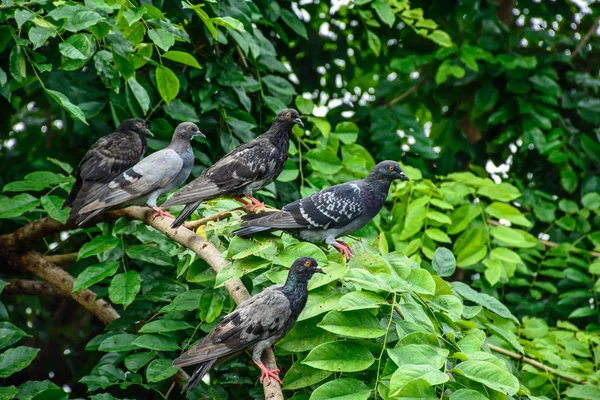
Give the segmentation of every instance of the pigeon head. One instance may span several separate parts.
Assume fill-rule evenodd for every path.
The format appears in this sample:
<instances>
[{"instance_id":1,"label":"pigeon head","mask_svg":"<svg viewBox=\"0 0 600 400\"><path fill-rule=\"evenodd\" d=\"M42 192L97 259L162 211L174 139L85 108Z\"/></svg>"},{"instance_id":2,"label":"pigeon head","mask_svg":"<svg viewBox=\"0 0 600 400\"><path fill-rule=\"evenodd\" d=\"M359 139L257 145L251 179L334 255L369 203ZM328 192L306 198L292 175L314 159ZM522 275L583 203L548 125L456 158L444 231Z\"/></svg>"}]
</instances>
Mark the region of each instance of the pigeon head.
<instances>
[{"instance_id":1,"label":"pigeon head","mask_svg":"<svg viewBox=\"0 0 600 400\"><path fill-rule=\"evenodd\" d=\"M196 124L189 122L185 122L178 125L175 131L173 136L173 140L180 140L191 141L194 137L199 136L205 138L207 137L199 130Z\"/></svg>"},{"instance_id":2,"label":"pigeon head","mask_svg":"<svg viewBox=\"0 0 600 400\"><path fill-rule=\"evenodd\" d=\"M302 127L305 127L299 115L298 111L291 109L284 109L277 115L274 121L273 125L283 126L291 128L294 124L298 124Z\"/></svg>"},{"instance_id":3,"label":"pigeon head","mask_svg":"<svg viewBox=\"0 0 600 400\"><path fill-rule=\"evenodd\" d=\"M117 129L117 131L123 133L131 131L131 132L135 132L142 135L148 135L153 137L154 135L149 129L147 124L145 120L138 118L133 119L129 119L125 120L121 123Z\"/></svg>"},{"instance_id":4,"label":"pigeon head","mask_svg":"<svg viewBox=\"0 0 600 400\"><path fill-rule=\"evenodd\" d=\"M288 282L292 278L295 282L299 281L303 281L308 282L315 273L319 273L326 274L321 267L319 267L317 262L314 258L310 257L300 257L294 261L290 269L288 276Z\"/></svg>"},{"instance_id":5,"label":"pigeon head","mask_svg":"<svg viewBox=\"0 0 600 400\"><path fill-rule=\"evenodd\" d=\"M390 182L394 180L399 179L405 181L410 180L402 170L398 162L389 160L378 163L370 172L369 177L377 179L382 179Z\"/></svg>"}]
</instances>

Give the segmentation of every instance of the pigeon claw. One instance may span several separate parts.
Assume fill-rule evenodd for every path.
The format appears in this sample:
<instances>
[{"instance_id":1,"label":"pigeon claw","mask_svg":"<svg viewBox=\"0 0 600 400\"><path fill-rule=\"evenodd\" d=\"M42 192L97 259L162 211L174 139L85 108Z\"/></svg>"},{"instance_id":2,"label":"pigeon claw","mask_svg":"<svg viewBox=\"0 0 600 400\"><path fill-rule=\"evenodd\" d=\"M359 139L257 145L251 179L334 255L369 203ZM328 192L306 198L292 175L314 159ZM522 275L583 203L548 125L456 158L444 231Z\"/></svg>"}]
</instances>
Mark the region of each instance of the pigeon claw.
<instances>
[{"instance_id":1,"label":"pigeon claw","mask_svg":"<svg viewBox=\"0 0 600 400\"><path fill-rule=\"evenodd\" d=\"M264 364L260 363L256 363L256 364L261 370L261 375L260 380L261 384L266 379L268 384L269 382L270 384L270 378L272 378L276 381L281 385L282 383L281 379L279 378L278 374L280 371L280 369L277 369L269 370Z\"/></svg>"},{"instance_id":2,"label":"pigeon claw","mask_svg":"<svg viewBox=\"0 0 600 400\"><path fill-rule=\"evenodd\" d=\"M168 212L163 210L159 207L155 206L152 206L152 216L153 218L162 217L168 217L174 219L174 216Z\"/></svg>"},{"instance_id":3,"label":"pigeon claw","mask_svg":"<svg viewBox=\"0 0 600 400\"><path fill-rule=\"evenodd\" d=\"M354 256L353 252L347 243L340 241L336 240L336 244L334 246L337 250L345 256L347 261L349 261L352 256Z\"/></svg>"},{"instance_id":4,"label":"pigeon claw","mask_svg":"<svg viewBox=\"0 0 600 400\"><path fill-rule=\"evenodd\" d=\"M266 210L264 202L261 202L251 196L246 196L249 201L250 199L251 203L249 203L241 198L236 198L236 199L244 204L243 206L244 210L248 213L255 213Z\"/></svg>"}]
</instances>

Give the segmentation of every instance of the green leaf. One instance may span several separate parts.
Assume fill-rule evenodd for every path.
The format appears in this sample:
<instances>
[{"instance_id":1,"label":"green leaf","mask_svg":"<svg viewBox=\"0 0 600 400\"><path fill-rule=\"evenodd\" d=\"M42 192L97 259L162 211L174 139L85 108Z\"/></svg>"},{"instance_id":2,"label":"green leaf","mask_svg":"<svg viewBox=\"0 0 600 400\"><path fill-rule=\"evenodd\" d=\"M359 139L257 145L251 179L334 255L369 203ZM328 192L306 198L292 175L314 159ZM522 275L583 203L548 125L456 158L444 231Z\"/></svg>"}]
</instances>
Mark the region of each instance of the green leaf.
<instances>
[{"instance_id":1,"label":"green leaf","mask_svg":"<svg viewBox=\"0 0 600 400\"><path fill-rule=\"evenodd\" d=\"M6 198L0 199L0 219L14 218L18 217L27 212L35 208L39 203L38 199L28 194L24 193L11 198Z\"/></svg>"},{"instance_id":2,"label":"green leaf","mask_svg":"<svg viewBox=\"0 0 600 400\"><path fill-rule=\"evenodd\" d=\"M444 277L452 276L456 269L456 261L453 254L450 250L440 247L435 250L434 255L432 261L432 265L434 269L439 276Z\"/></svg>"},{"instance_id":3,"label":"green leaf","mask_svg":"<svg viewBox=\"0 0 600 400\"><path fill-rule=\"evenodd\" d=\"M164 101L168 104L178 96L180 85L179 81L177 77L173 71L166 67L162 66L156 69L156 79L158 90L160 94Z\"/></svg>"},{"instance_id":4,"label":"green leaf","mask_svg":"<svg viewBox=\"0 0 600 400\"><path fill-rule=\"evenodd\" d=\"M92 52L96 49L95 38L89 34L76 34L71 36L70 36L63 42L59 43L59 50L61 54L68 58L78 60L88 60L93 54Z\"/></svg>"},{"instance_id":5,"label":"green leaf","mask_svg":"<svg viewBox=\"0 0 600 400\"><path fill-rule=\"evenodd\" d=\"M278 253L275 263L289 268L297 258L306 256L314 258L319 265L328 265L327 257L323 251L317 246L311 243L305 242L302 242L286 247Z\"/></svg>"},{"instance_id":6,"label":"green leaf","mask_svg":"<svg viewBox=\"0 0 600 400\"><path fill-rule=\"evenodd\" d=\"M73 292L85 289L101 281L107 277L114 275L118 270L120 263L117 261L112 261L108 260L96 265L90 266L80 273L75 280L72 291Z\"/></svg>"},{"instance_id":7,"label":"green leaf","mask_svg":"<svg viewBox=\"0 0 600 400\"><path fill-rule=\"evenodd\" d=\"M296 91L291 83L286 79L279 76L273 75L267 75L262 78L262 80L266 85L269 90L275 94L286 95L292 95L296 94Z\"/></svg>"},{"instance_id":8,"label":"green leaf","mask_svg":"<svg viewBox=\"0 0 600 400\"><path fill-rule=\"evenodd\" d=\"M333 135L337 137L342 143L347 144L355 143L358 137L359 129L357 125L352 122L345 122L347 121L337 124Z\"/></svg>"},{"instance_id":9,"label":"green leaf","mask_svg":"<svg viewBox=\"0 0 600 400\"><path fill-rule=\"evenodd\" d=\"M586 385L575 385L571 387L566 390L565 394L571 398L582 399L596 400L600 398L600 388L593 385L588 384Z\"/></svg>"},{"instance_id":10,"label":"green leaf","mask_svg":"<svg viewBox=\"0 0 600 400\"><path fill-rule=\"evenodd\" d=\"M73 170L73 169L68 163L57 160L53 158L48 157L47 160L52 163L58 166L64 171L69 174L71 174Z\"/></svg>"},{"instance_id":11,"label":"green leaf","mask_svg":"<svg viewBox=\"0 0 600 400\"><path fill-rule=\"evenodd\" d=\"M325 379L333 373L330 371L326 371L313 368L307 365L302 364L301 361L296 361L287 372L283 380L282 390L294 390L313 385Z\"/></svg>"},{"instance_id":12,"label":"green leaf","mask_svg":"<svg viewBox=\"0 0 600 400\"><path fill-rule=\"evenodd\" d=\"M122 304L125 308L132 303L135 297L140 290L141 284L140 278L138 272L130 270L124 273L121 273L114 276L108 289L108 294L111 301L116 304Z\"/></svg>"},{"instance_id":13,"label":"green leaf","mask_svg":"<svg viewBox=\"0 0 600 400\"><path fill-rule=\"evenodd\" d=\"M232 29L238 31L245 31L245 29L242 23L238 20L234 18L227 16L225 17L215 17L210 19L211 22L215 25L219 25L224 27L228 29Z\"/></svg>"},{"instance_id":14,"label":"green leaf","mask_svg":"<svg viewBox=\"0 0 600 400\"><path fill-rule=\"evenodd\" d=\"M167 359L161 358L152 361L148 366L146 372L146 378L149 383L154 382L158 382L169 378L174 375L178 372L178 368L172 367L172 359Z\"/></svg>"},{"instance_id":15,"label":"green leaf","mask_svg":"<svg viewBox=\"0 0 600 400\"><path fill-rule=\"evenodd\" d=\"M307 356L302 363L318 369L337 372L355 372L365 370L374 363L375 359L369 350L361 344L347 341L334 342L324 343L314 348Z\"/></svg>"},{"instance_id":16,"label":"green leaf","mask_svg":"<svg viewBox=\"0 0 600 400\"><path fill-rule=\"evenodd\" d=\"M399 366L410 364L417 365L429 365L436 369L441 369L444 365L449 354L449 350L437 348L426 344L409 344L401 347L391 348L387 349L388 354L394 363Z\"/></svg>"},{"instance_id":17,"label":"green leaf","mask_svg":"<svg viewBox=\"0 0 600 400\"><path fill-rule=\"evenodd\" d=\"M152 334L145 334L138 337L133 343L135 346L152 350L161 351L175 351L181 349L175 340L164 336Z\"/></svg>"},{"instance_id":18,"label":"green leaf","mask_svg":"<svg viewBox=\"0 0 600 400\"><path fill-rule=\"evenodd\" d=\"M454 295L439 295L431 299L429 304L433 309L444 312L451 318L455 320L461 319L461 315L463 314L464 307L460 300Z\"/></svg>"},{"instance_id":19,"label":"green leaf","mask_svg":"<svg viewBox=\"0 0 600 400\"><path fill-rule=\"evenodd\" d=\"M132 342L136 339L136 335L127 333L122 333L109 337L102 341L98 348L99 351L108 352L127 352L138 349Z\"/></svg>"},{"instance_id":20,"label":"green leaf","mask_svg":"<svg viewBox=\"0 0 600 400\"><path fill-rule=\"evenodd\" d=\"M301 114L305 114L310 115L312 114L314 108L314 104L312 100L303 98L302 95L297 95L295 99L295 103L298 110Z\"/></svg>"},{"instance_id":21,"label":"green leaf","mask_svg":"<svg viewBox=\"0 0 600 400\"><path fill-rule=\"evenodd\" d=\"M16 343L22 338L28 336L27 334L16 326L8 322L2 322L0 325L0 350L11 346Z\"/></svg>"},{"instance_id":22,"label":"green leaf","mask_svg":"<svg viewBox=\"0 0 600 400\"><path fill-rule=\"evenodd\" d=\"M445 60L439 67L436 74L435 78L436 84L441 84L447 81L451 77L453 76L458 79L462 79L465 75L465 71L462 67L452 64L451 60Z\"/></svg>"},{"instance_id":23,"label":"green leaf","mask_svg":"<svg viewBox=\"0 0 600 400\"><path fill-rule=\"evenodd\" d=\"M329 150L323 149L312 149L305 154L306 159L310 162L311 166L316 170L324 174L335 174L339 172L342 168L342 163L339 159L336 154Z\"/></svg>"},{"instance_id":24,"label":"green leaf","mask_svg":"<svg viewBox=\"0 0 600 400\"><path fill-rule=\"evenodd\" d=\"M317 129L324 135L322 136L328 137L331 131L331 126L329 122L326 119L313 117L308 117L308 121L309 121L314 124Z\"/></svg>"},{"instance_id":25,"label":"green leaf","mask_svg":"<svg viewBox=\"0 0 600 400\"><path fill-rule=\"evenodd\" d=\"M148 352L140 352L127 356L124 361L126 368L135 373L136 372L148 363L155 357L157 353L153 351Z\"/></svg>"},{"instance_id":26,"label":"green leaf","mask_svg":"<svg viewBox=\"0 0 600 400\"><path fill-rule=\"evenodd\" d=\"M60 92L48 89L45 89L49 96L54 99L57 103L71 114L75 118L87 125L88 125L83 112L79 107L75 105L69 100L67 96Z\"/></svg>"},{"instance_id":27,"label":"green leaf","mask_svg":"<svg viewBox=\"0 0 600 400\"><path fill-rule=\"evenodd\" d=\"M470 379L483 384L488 387L506 394L513 396L519 391L519 383L518 379L505 369L491 362L479 360L468 360L462 362L452 369L453 372L457 372Z\"/></svg>"},{"instance_id":28,"label":"green leaf","mask_svg":"<svg viewBox=\"0 0 600 400\"><path fill-rule=\"evenodd\" d=\"M372 392L371 388L359 380L347 378L340 379L336 379L328 382L315 389L312 393L309 400L368 400L371 396Z\"/></svg>"},{"instance_id":29,"label":"green leaf","mask_svg":"<svg viewBox=\"0 0 600 400\"><path fill-rule=\"evenodd\" d=\"M150 98L145 88L140 84L137 81L133 76L127 82L130 88L142 110L145 116L150 107Z\"/></svg>"},{"instance_id":30,"label":"green leaf","mask_svg":"<svg viewBox=\"0 0 600 400\"><path fill-rule=\"evenodd\" d=\"M445 32L440 30L436 30L432 32L426 37L441 46L447 48L452 47L452 42L451 37Z\"/></svg>"},{"instance_id":31,"label":"green leaf","mask_svg":"<svg viewBox=\"0 0 600 400\"><path fill-rule=\"evenodd\" d=\"M484 274L486 279L491 286L493 286L499 281L502 276L503 269L503 265L500 261L492 259L486 259L483 263L487 266Z\"/></svg>"},{"instance_id":32,"label":"green leaf","mask_svg":"<svg viewBox=\"0 0 600 400\"><path fill-rule=\"evenodd\" d=\"M162 313L173 312L192 311L196 311L199 306L200 298L204 290L195 290L187 291L176 296L171 302L171 303L163 307L160 311Z\"/></svg>"},{"instance_id":33,"label":"green leaf","mask_svg":"<svg viewBox=\"0 0 600 400\"><path fill-rule=\"evenodd\" d=\"M503 261L516 264L523 264L523 261L519 255L515 252L509 249L499 247L492 250L490 254L492 258Z\"/></svg>"},{"instance_id":34,"label":"green leaf","mask_svg":"<svg viewBox=\"0 0 600 400\"><path fill-rule=\"evenodd\" d=\"M50 37L56 37L56 29L35 26L28 30L28 36L29 39L33 45L33 51L43 46Z\"/></svg>"},{"instance_id":35,"label":"green leaf","mask_svg":"<svg viewBox=\"0 0 600 400\"><path fill-rule=\"evenodd\" d=\"M202 68L195 58L191 54L181 51L168 51L162 55L162 57L179 63L193 67L198 69Z\"/></svg>"},{"instance_id":36,"label":"green leaf","mask_svg":"<svg viewBox=\"0 0 600 400\"><path fill-rule=\"evenodd\" d=\"M504 318L510 319L514 321L518 324L519 322L517 318L513 315L507 307L495 298L484 293L478 293L467 285L461 282L453 282L452 285L454 291L461 296L466 299L480 305L489 310Z\"/></svg>"},{"instance_id":37,"label":"green leaf","mask_svg":"<svg viewBox=\"0 0 600 400\"><path fill-rule=\"evenodd\" d=\"M436 385L444 383L449 380L449 376L445 373L437 369L430 365L420 365L404 364L397 369L392 376L390 382L390 393L393 396L401 391L406 385L415 380L423 380L430 385Z\"/></svg>"},{"instance_id":38,"label":"green leaf","mask_svg":"<svg viewBox=\"0 0 600 400\"><path fill-rule=\"evenodd\" d=\"M15 397L19 391L15 386L11 385L12 386L0 387L0 399L7 400L9 400L15 398Z\"/></svg>"},{"instance_id":39,"label":"green leaf","mask_svg":"<svg viewBox=\"0 0 600 400\"><path fill-rule=\"evenodd\" d=\"M323 329L336 334L349 337L362 338L376 338L385 335L386 330L380 326L379 321L368 311L348 311L346 312L330 311L317 326Z\"/></svg>"},{"instance_id":40,"label":"green leaf","mask_svg":"<svg viewBox=\"0 0 600 400\"><path fill-rule=\"evenodd\" d=\"M573 170L564 168L560 170L561 177L560 182L564 189L569 193L574 193L577 188L579 184L579 180L577 174Z\"/></svg>"},{"instance_id":41,"label":"green leaf","mask_svg":"<svg viewBox=\"0 0 600 400\"><path fill-rule=\"evenodd\" d=\"M17 372L27 367L36 357L40 349L23 346L20 346L15 348L11 348L0 354L0 378L7 378Z\"/></svg>"},{"instance_id":42,"label":"green leaf","mask_svg":"<svg viewBox=\"0 0 600 400\"><path fill-rule=\"evenodd\" d=\"M596 193L588 193L582 197L581 201L583 206L591 210L596 210L600 209L600 194Z\"/></svg>"},{"instance_id":43,"label":"green leaf","mask_svg":"<svg viewBox=\"0 0 600 400\"><path fill-rule=\"evenodd\" d=\"M152 321L144 325L139 331L139 333L155 333L168 332L189 329L194 327L184 321L180 320L174 320L162 319L160 320Z\"/></svg>"},{"instance_id":44,"label":"green leaf","mask_svg":"<svg viewBox=\"0 0 600 400\"><path fill-rule=\"evenodd\" d=\"M175 42L175 38L173 34L165 29L160 28L158 29L152 29L148 30L148 37L160 48L167 53L168 49L173 46Z\"/></svg>"},{"instance_id":45,"label":"green leaf","mask_svg":"<svg viewBox=\"0 0 600 400\"><path fill-rule=\"evenodd\" d=\"M295 33L307 40L308 40L307 30L302 20L299 19L294 13L290 11L285 9L281 9L280 16L284 23L290 27Z\"/></svg>"},{"instance_id":46,"label":"green leaf","mask_svg":"<svg viewBox=\"0 0 600 400\"><path fill-rule=\"evenodd\" d=\"M172 118L177 121L186 122L200 122L197 114L193 107L190 104L186 103L179 99L176 99L169 104L163 106L164 111Z\"/></svg>"},{"instance_id":47,"label":"green leaf","mask_svg":"<svg viewBox=\"0 0 600 400\"><path fill-rule=\"evenodd\" d=\"M382 0L376 0L370 5L375 11L379 17L384 23L390 27L394 26L393 25L395 20L395 16L393 11L389 4Z\"/></svg>"},{"instance_id":48,"label":"green leaf","mask_svg":"<svg viewBox=\"0 0 600 400\"><path fill-rule=\"evenodd\" d=\"M97 13L93 11L87 10L80 10L68 16L65 23L64 28L65 29L71 32L75 32L86 29L105 19Z\"/></svg>"},{"instance_id":49,"label":"green leaf","mask_svg":"<svg viewBox=\"0 0 600 400\"><path fill-rule=\"evenodd\" d=\"M381 41L378 35L373 32L372 31L367 29L367 42L369 47L375 56L379 56L381 51Z\"/></svg>"},{"instance_id":50,"label":"green leaf","mask_svg":"<svg viewBox=\"0 0 600 400\"><path fill-rule=\"evenodd\" d=\"M510 184L506 183L501 183L493 185L483 186L479 189L477 193L484 196L488 197L493 200L499 200L505 202L515 200L521 196L520 191L514 186Z\"/></svg>"},{"instance_id":51,"label":"green leaf","mask_svg":"<svg viewBox=\"0 0 600 400\"><path fill-rule=\"evenodd\" d=\"M484 81L481 87L475 94L475 105L478 110L483 111L487 111L494 107L499 97L499 92L497 88L489 81Z\"/></svg>"},{"instance_id":52,"label":"green leaf","mask_svg":"<svg viewBox=\"0 0 600 400\"><path fill-rule=\"evenodd\" d=\"M488 398L482 394L474 390L466 389L460 389L450 395L450 400L488 400Z\"/></svg>"},{"instance_id":53,"label":"green leaf","mask_svg":"<svg viewBox=\"0 0 600 400\"><path fill-rule=\"evenodd\" d=\"M149 263L162 266L171 266L173 265L171 257L166 253L162 250L157 247L152 246L148 245L137 245L126 248L126 253L130 258L140 260Z\"/></svg>"},{"instance_id":54,"label":"green leaf","mask_svg":"<svg viewBox=\"0 0 600 400\"><path fill-rule=\"evenodd\" d=\"M378 295L372 292L368 291L353 291L343 295L339 301L339 306L340 310L347 311L353 310L368 309L378 309L380 305L385 303L385 299Z\"/></svg>"},{"instance_id":55,"label":"green leaf","mask_svg":"<svg viewBox=\"0 0 600 400\"><path fill-rule=\"evenodd\" d=\"M425 231L426 236L437 242L444 243L452 243L452 241L448 235L444 232L439 229L435 228L430 228Z\"/></svg>"},{"instance_id":56,"label":"green leaf","mask_svg":"<svg viewBox=\"0 0 600 400\"><path fill-rule=\"evenodd\" d=\"M65 224L68 218L69 212L70 211L61 209L61 208L65 200L56 196L51 195L47 196L42 196L40 199L41 205L51 218L61 223Z\"/></svg>"},{"instance_id":57,"label":"green leaf","mask_svg":"<svg viewBox=\"0 0 600 400\"><path fill-rule=\"evenodd\" d=\"M100 254L113 249L118 245L120 241L119 238L111 236L95 236L91 241L86 243L79 249L77 261L78 260L99 254Z\"/></svg>"},{"instance_id":58,"label":"green leaf","mask_svg":"<svg viewBox=\"0 0 600 400\"><path fill-rule=\"evenodd\" d=\"M490 215L496 218L501 219L505 219L516 225L520 225L525 227L529 227L533 226L532 224L517 208L507 204L496 202L494 202L484 210Z\"/></svg>"},{"instance_id":59,"label":"green leaf","mask_svg":"<svg viewBox=\"0 0 600 400\"><path fill-rule=\"evenodd\" d=\"M419 268L411 271L411 272L406 279L409 285L409 289L417 293L424 294L433 295L435 292L435 282L432 277L430 273L424 269Z\"/></svg>"}]
</instances>

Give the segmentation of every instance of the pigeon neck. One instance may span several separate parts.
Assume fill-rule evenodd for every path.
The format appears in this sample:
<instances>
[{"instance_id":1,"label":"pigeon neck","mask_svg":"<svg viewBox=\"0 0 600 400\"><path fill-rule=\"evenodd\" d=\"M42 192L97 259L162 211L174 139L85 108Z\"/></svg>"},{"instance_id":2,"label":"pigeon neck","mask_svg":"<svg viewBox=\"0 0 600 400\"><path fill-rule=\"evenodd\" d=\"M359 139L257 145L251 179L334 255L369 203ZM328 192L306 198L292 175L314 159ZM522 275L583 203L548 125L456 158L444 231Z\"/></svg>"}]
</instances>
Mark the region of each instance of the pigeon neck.
<instances>
[{"instance_id":1,"label":"pigeon neck","mask_svg":"<svg viewBox=\"0 0 600 400\"><path fill-rule=\"evenodd\" d=\"M264 135L269 137L270 141L276 144L281 144L286 145L289 143L290 135L293 125L287 126L289 125L277 125L273 124L271 127Z\"/></svg>"},{"instance_id":2,"label":"pigeon neck","mask_svg":"<svg viewBox=\"0 0 600 400\"><path fill-rule=\"evenodd\" d=\"M168 147L168 148L173 150L177 152L179 154L181 154L187 151L190 146L190 142L187 140L181 139L177 137L176 137L172 139L172 140Z\"/></svg>"},{"instance_id":3,"label":"pigeon neck","mask_svg":"<svg viewBox=\"0 0 600 400\"><path fill-rule=\"evenodd\" d=\"M308 288L307 290L308 281L305 279L303 279L295 274L289 274L285 284L283 288L283 292L288 299L293 316L296 317L300 314L306 303L308 295Z\"/></svg>"},{"instance_id":4,"label":"pigeon neck","mask_svg":"<svg viewBox=\"0 0 600 400\"><path fill-rule=\"evenodd\" d=\"M135 133L139 136L142 146L142 155L145 154L147 147L147 139L145 135L145 134L137 132Z\"/></svg>"},{"instance_id":5,"label":"pigeon neck","mask_svg":"<svg viewBox=\"0 0 600 400\"><path fill-rule=\"evenodd\" d=\"M372 201L371 208L377 213L384 203L387 197L388 192L391 184L391 181L370 175L364 179L364 184L366 188L370 195L370 201Z\"/></svg>"}]
</instances>

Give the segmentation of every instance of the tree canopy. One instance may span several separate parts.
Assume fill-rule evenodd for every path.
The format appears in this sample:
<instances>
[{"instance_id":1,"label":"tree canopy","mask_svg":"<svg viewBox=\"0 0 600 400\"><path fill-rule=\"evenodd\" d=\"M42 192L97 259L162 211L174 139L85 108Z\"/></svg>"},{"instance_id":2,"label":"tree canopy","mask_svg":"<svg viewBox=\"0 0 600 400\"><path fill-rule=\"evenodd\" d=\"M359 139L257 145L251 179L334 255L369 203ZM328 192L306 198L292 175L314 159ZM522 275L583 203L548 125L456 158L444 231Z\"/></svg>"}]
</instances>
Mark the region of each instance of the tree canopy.
<instances>
[{"instance_id":1,"label":"tree canopy","mask_svg":"<svg viewBox=\"0 0 600 400\"><path fill-rule=\"evenodd\" d=\"M310 281L308 303L292 331L274 348L284 385L260 385L252 359L242 354L213 369L208 380L186 396L190 399L295 399L599 399L600 291L600 9L583 1L472 0L443 2L386 0L322 1L208 0L204 2L158 0L2 1L0 8L0 187L0 399L71 399L182 398L178 389L187 377L170 364L248 296L284 279L294 258L312 255L327 273ZM289 106L298 109L306 128L295 127L286 168L277 180L256 195L275 208L329 186L363 177L382 159L398 160L411 181L393 183L384 209L370 224L348 239L356 256L348 262L334 250L277 233L248 238L231 237L243 214L235 200L225 198L203 203L186 227L171 231L168 219L153 219L139 206L107 213L88 229L67 224L68 210L60 209L74 181L73 172L89 146L128 117L146 118L155 136L147 141L151 152L166 146L178 122L194 121L208 138L194 141L194 177L236 146L267 130L276 112Z\"/></svg>"}]
</instances>

